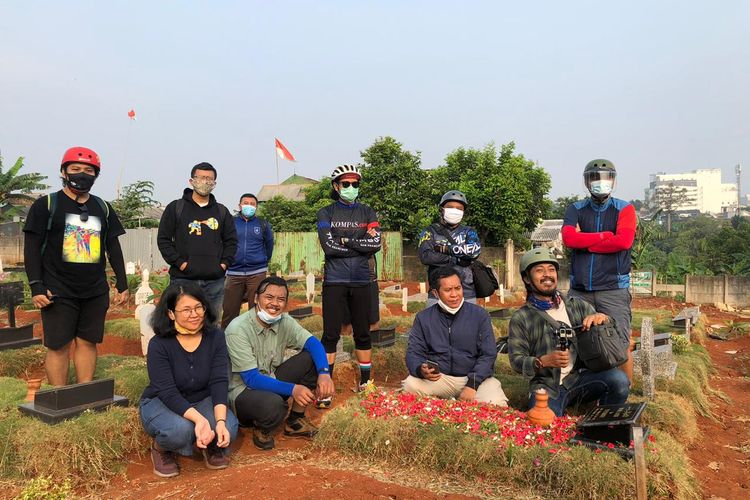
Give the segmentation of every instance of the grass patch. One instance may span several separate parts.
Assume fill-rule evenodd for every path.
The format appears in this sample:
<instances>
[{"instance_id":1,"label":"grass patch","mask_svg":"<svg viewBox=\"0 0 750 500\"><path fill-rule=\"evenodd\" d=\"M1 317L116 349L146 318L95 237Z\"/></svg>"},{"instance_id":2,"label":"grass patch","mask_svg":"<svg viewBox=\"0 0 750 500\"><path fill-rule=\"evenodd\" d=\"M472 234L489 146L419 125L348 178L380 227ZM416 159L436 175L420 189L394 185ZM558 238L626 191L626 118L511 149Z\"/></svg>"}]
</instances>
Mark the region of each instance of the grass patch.
<instances>
[{"instance_id":1,"label":"grass patch","mask_svg":"<svg viewBox=\"0 0 750 500\"><path fill-rule=\"evenodd\" d=\"M643 317L648 317L652 319L655 333L671 333L676 331L675 327L671 325L673 316L671 310L657 309L647 309L642 310L632 310L632 327L640 331L642 324Z\"/></svg>"},{"instance_id":2,"label":"grass patch","mask_svg":"<svg viewBox=\"0 0 750 500\"><path fill-rule=\"evenodd\" d=\"M115 336L131 340L141 340L140 324L139 320L132 318L120 318L118 319L112 319L105 321L104 332L105 330L105 335Z\"/></svg>"},{"instance_id":3,"label":"grass patch","mask_svg":"<svg viewBox=\"0 0 750 500\"><path fill-rule=\"evenodd\" d=\"M666 392L657 392L655 398L649 401L642 416L642 425L658 429L662 432L668 434L680 443L687 445L692 443L698 437L698 428L695 407L684 397ZM645 398L630 397L629 402L640 402Z\"/></svg>"},{"instance_id":4,"label":"grass patch","mask_svg":"<svg viewBox=\"0 0 750 500\"><path fill-rule=\"evenodd\" d=\"M373 373L379 378L388 382L393 382L404 379L408 374L405 363L405 359L407 343L406 338L402 336L397 336L395 345L387 347L373 347L372 352Z\"/></svg>"},{"instance_id":5,"label":"grass patch","mask_svg":"<svg viewBox=\"0 0 750 500\"><path fill-rule=\"evenodd\" d=\"M415 314L425 309L426 305L426 301L410 301L408 302L407 303L407 310L409 313L413 313Z\"/></svg>"},{"instance_id":6,"label":"grass patch","mask_svg":"<svg viewBox=\"0 0 750 500\"><path fill-rule=\"evenodd\" d=\"M301 326L311 333L322 333L323 329L323 320L322 316L318 315L313 315L298 321Z\"/></svg>"},{"instance_id":7,"label":"grass patch","mask_svg":"<svg viewBox=\"0 0 750 500\"><path fill-rule=\"evenodd\" d=\"M37 368L43 366L46 353L46 349L40 345L26 347L21 349L10 349L0 351L0 377L17 377Z\"/></svg>"},{"instance_id":8,"label":"grass patch","mask_svg":"<svg viewBox=\"0 0 750 500\"><path fill-rule=\"evenodd\" d=\"M685 353L675 356L678 365L674 381L663 378L656 378L656 389L681 396L691 403L699 414L708 417L712 417L708 396L711 392L709 385L709 374L713 369L709 354L702 346L692 345Z\"/></svg>"}]
</instances>

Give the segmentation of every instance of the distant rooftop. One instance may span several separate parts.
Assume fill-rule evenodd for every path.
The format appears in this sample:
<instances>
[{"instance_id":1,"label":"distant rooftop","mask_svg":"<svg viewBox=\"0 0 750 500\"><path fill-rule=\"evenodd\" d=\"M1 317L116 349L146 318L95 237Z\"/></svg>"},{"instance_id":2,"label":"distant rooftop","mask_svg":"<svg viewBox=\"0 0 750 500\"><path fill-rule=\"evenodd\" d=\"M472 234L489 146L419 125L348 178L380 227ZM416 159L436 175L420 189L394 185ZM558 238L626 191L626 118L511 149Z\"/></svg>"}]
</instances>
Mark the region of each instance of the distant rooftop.
<instances>
[{"instance_id":1,"label":"distant rooftop","mask_svg":"<svg viewBox=\"0 0 750 500\"><path fill-rule=\"evenodd\" d=\"M295 174L278 185L263 185L257 196L259 202L263 202L268 201L277 196L280 196L288 200L295 201L305 201L305 188L310 185L318 183L319 181Z\"/></svg>"}]
</instances>

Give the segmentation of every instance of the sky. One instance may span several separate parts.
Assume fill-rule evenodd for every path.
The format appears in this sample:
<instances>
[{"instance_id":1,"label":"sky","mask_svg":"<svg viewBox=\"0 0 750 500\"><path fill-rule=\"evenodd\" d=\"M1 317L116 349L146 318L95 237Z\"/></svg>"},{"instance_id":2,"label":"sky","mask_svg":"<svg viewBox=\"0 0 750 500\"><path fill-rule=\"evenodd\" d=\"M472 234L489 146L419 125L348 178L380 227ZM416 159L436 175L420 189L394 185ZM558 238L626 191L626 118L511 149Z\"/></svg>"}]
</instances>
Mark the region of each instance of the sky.
<instances>
[{"instance_id":1,"label":"sky","mask_svg":"<svg viewBox=\"0 0 750 500\"><path fill-rule=\"evenodd\" d=\"M515 142L516 150L548 171L552 180L551 198L584 193L581 173L588 160L607 157L618 169L617 198L640 199L652 173L722 168L724 182L735 182L734 165L744 165L742 194L750 192L750 3L741 0L648 2L554 1L513 2L375 1L67 1L0 0L0 150L6 167L24 155L26 172L43 172L54 187L59 186L59 162L66 148L81 144L99 152L103 171L92 192L111 200L118 186L148 179L156 184L156 198L165 203L180 196L193 165L206 160L218 169L217 199L233 207L241 194L276 182L275 136L297 157L297 162L278 161L281 180L295 172L316 179L329 174L337 164L360 162L360 153L380 137L391 135L411 151L420 151L423 168L436 168L453 149ZM135 123L126 116L131 107L138 114Z\"/></svg>"}]
</instances>

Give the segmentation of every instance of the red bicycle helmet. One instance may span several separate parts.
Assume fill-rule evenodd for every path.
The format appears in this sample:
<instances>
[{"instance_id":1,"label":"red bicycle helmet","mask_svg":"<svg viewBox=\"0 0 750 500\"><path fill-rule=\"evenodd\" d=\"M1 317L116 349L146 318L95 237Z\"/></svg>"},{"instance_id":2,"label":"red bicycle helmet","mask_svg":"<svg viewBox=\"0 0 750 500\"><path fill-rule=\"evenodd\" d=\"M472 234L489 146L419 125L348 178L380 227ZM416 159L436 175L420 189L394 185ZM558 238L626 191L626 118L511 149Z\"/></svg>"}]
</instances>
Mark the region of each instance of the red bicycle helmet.
<instances>
[{"instance_id":1,"label":"red bicycle helmet","mask_svg":"<svg viewBox=\"0 0 750 500\"><path fill-rule=\"evenodd\" d=\"M72 147L65 152L61 162L61 169L65 168L70 163L81 163L91 165L99 171L101 167L99 155L91 149L83 147Z\"/></svg>"}]
</instances>

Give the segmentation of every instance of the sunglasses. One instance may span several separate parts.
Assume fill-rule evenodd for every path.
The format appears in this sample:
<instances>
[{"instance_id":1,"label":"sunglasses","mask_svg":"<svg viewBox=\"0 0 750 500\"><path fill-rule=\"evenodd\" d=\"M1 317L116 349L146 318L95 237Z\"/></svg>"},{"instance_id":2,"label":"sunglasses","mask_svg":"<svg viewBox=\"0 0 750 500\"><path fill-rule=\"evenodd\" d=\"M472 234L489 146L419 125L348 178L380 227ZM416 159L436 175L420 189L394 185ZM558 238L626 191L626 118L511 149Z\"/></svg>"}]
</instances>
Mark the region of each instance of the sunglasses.
<instances>
[{"instance_id":1,"label":"sunglasses","mask_svg":"<svg viewBox=\"0 0 750 500\"><path fill-rule=\"evenodd\" d=\"M88 208L85 204L81 205L79 204L78 206L81 211L80 217L80 221L82 222L86 222L88 220L89 216L89 212Z\"/></svg>"},{"instance_id":2,"label":"sunglasses","mask_svg":"<svg viewBox=\"0 0 750 500\"><path fill-rule=\"evenodd\" d=\"M359 188L361 182L357 181L352 182L348 181L341 181L340 184L343 188L353 187L354 188Z\"/></svg>"}]
</instances>

